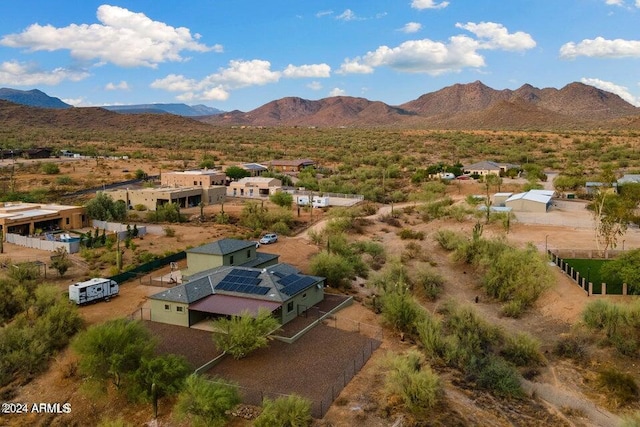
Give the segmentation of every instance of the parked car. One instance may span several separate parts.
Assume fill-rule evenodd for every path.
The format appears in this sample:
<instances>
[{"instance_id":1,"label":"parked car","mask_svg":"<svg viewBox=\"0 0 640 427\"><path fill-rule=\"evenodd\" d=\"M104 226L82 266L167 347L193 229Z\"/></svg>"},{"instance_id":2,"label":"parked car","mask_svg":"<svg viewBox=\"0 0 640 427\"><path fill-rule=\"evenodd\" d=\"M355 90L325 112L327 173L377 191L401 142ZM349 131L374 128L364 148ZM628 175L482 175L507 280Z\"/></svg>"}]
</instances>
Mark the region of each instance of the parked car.
<instances>
[{"instance_id":1,"label":"parked car","mask_svg":"<svg viewBox=\"0 0 640 427\"><path fill-rule=\"evenodd\" d=\"M276 243L278 239L278 238L277 234L273 233L269 233L271 234L267 234L262 237L259 242L261 244L267 244Z\"/></svg>"}]
</instances>

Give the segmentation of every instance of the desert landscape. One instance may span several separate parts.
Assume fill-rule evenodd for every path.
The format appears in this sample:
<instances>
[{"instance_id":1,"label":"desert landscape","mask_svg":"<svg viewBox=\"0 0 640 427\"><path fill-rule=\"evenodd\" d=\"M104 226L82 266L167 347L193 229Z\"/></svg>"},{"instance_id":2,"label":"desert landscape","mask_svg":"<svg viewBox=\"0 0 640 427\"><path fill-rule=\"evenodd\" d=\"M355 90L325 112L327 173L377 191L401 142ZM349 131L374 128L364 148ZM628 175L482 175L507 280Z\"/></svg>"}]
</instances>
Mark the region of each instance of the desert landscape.
<instances>
[{"instance_id":1,"label":"desert landscape","mask_svg":"<svg viewBox=\"0 0 640 427\"><path fill-rule=\"evenodd\" d=\"M312 422L319 426L484 425L535 425L600 426L621 425L640 411L638 353L620 354L600 333L585 326L584 313L594 300L630 307L638 304L638 295L590 295L544 256L546 249L600 251L596 218L589 206L593 199L583 187L558 191L556 176L578 177L581 182L598 180L604 171L613 169L617 177L638 172L640 141L632 127L589 130L590 122L576 121L582 129L557 130L566 123L563 116L546 129L527 130L529 121L514 123L519 130L504 129L489 113L520 106L476 83L451 89L468 97L491 93L486 104L494 106L475 115L496 130L436 130L405 123L388 127L341 127L341 123L291 121L289 126L266 126L253 114L253 122L223 123L164 115L122 115L97 109L54 111L0 103L0 119L7 144L38 145L45 141L57 150L74 149L78 157L41 159L4 158L0 165L0 185L4 201L87 205L102 188L124 182L126 186L152 187L163 173L175 170L218 168L282 158L313 158L317 168L291 175L296 185L319 193L361 193L365 200L352 207L301 209L294 205L282 208L267 196L256 204L278 218L267 226L254 227L245 219L256 200L229 197L224 203L180 209L182 222L150 221L146 211L130 209L125 222L147 227L147 234L122 251L122 265L132 269L150 260L229 237L255 241L281 220L288 226L275 243L258 248L307 274L315 274L319 257L332 253L354 261L354 267L326 289L326 293L353 298L353 303L318 325L317 331L286 351L306 355L305 351L323 352L322 341L333 342L337 359L326 361L339 372L352 362L339 341L378 342L370 355L336 391L330 384L337 374L330 370L319 389L328 387L332 400ZM4 402L63 402L71 405L71 414L2 414L0 425L125 425L188 426L172 414L176 396L161 397L157 419L149 402L133 402L110 385L101 394L84 386L87 380L78 371L78 354L68 345L54 352L47 364L32 374L16 374L1 390ZM429 353L424 334L391 323L382 300L404 286L409 292L399 294L418 306L425 317L446 325L453 306L469 309L503 344L482 346L485 355L500 357L511 337L525 334L533 340L537 362L516 367L506 362L517 381L517 394L507 396L482 384L483 378L441 354ZM507 314L503 300L486 292L486 264L482 268L460 259L442 244L445 231L467 242L498 242L514 254L529 250L545 269L539 282L549 279L549 286L516 316ZM47 267L37 281L53 285L64 298L69 284L95 277L108 277L118 271L114 247L85 248L70 256L72 263L62 276L51 265L51 253L4 243L0 258L8 281L10 265L38 262ZM120 294L109 301L78 307L83 330L120 318L148 320L150 296L175 285L167 280L173 270L167 265L120 284ZM438 392L430 406L415 411L388 385L389 360L420 354L423 366L437 376ZM150 326L164 353L181 351L196 367L219 354L209 332L190 328L188 333L163 332ZM484 213L479 208L496 193L518 193L527 187L557 192L546 212ZM521 164L520 172L493 182L485 178L442 180L427 173L428 167L457 171L482 159ZM631 220L609 249L616 256L640 248L640 228ZM286 353L280 342L245 358L245 371L258 369L276 353ZM603 372L612 372L633 386L625 398L602 383ZM426 272L438 279L433 295L419 284ZM575 343L579 355L569 356L557 350L562 343ZM255 421L229 415L228 426L249 426ZM220 364L219 373L239 377L237 365ZM299 380L272 392L283 395L298 391ZM304 356L291 371L313 369ZM572 92L593 93L579 85L572 85ZM260 413L258 405L247 405L250 413ZM466 111L458 120L470 120ZM176 267L186 269L186 259ZM630 112L621 107L620 117Z\"/></svg>"}]
</instances>

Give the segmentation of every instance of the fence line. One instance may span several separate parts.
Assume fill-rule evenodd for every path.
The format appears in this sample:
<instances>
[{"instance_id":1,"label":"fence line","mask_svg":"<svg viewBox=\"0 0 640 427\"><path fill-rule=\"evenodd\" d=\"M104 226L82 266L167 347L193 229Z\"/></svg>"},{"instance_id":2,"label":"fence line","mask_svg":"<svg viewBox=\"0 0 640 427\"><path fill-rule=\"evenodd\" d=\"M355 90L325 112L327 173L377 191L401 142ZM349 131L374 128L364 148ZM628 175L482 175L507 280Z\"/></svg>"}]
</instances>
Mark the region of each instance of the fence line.
<instances>
[{"instance_id":1,"label":"fence line","mask_svg":"<svg viewBox=\"0 0 640 427\"><path fill-rule=\"evenodd\" d=\"M323 394L321 399L317 400L311 399L311 412L313 417L318 419L324 416L333 402L344 388L362 368L370 358L375 350L381 345L381 342L370 338L355 358L350 360L343 371L336 378ZM268 398L272 399L291 396L290 394L251 388L237 385L243 403L256 406L262 406L264 398ZM213 366L218 363L223 358L224 354L207 363ZM217 381L207 380L212 383L221 385L226 383ZM196 371L197 374L206 371L203 366Z\"/></svg>"},{"instance_id":2,"label":"fence line","mask_svg":"<svg viewBox=\"0 0 640 427\"><path fill-rule=\"evenodd\" d=\"M628 287L627 283L623 283L619 293L612 289L613 286L607 289L607 283L595 284L589 281L588 278L583 277L578 270L573 267L558 254L571 254L572 258L567 259L609 259L614 258L622 251L613 251L571 250L555 250L547 249L547 255L556 266L558 267L589 296L596 295L619 295L628 296ZM575 254L586 253L588 257L581 258ZM600 253L604 254L604 258L592 255ZM597 287L600 287L599 292Z\"/></svg>"},{"instance_id":3,"label":"fence line","mask_svg":"<svg viewBox=\"0 0 640 427\"><path fill-rule=\"evenodd\" d=\"M60 241L46 240L39 237L35 238L11 233L7 233L6 238L6 242L25 247L49 251L54 252L57 248L61 247L65 248L69 254L71 254L79 252L79 241L64 242Z\"/></svg>"}]
</instances>

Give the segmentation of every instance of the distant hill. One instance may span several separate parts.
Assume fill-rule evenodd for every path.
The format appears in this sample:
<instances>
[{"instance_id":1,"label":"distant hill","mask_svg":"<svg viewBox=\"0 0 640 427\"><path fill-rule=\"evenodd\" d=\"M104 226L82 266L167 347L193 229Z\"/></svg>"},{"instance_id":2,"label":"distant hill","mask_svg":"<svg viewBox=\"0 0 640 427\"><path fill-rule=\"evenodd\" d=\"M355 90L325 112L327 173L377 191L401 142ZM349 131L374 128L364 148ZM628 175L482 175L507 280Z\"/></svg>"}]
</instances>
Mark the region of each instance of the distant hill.
<instances>
[{"instance_id":1,"label":"distant hill","mask_svg":"<svg viewBox=\"0 0 640 427\"><path fill-rule=\"evenodd\" d=\"M43 92L36 89L25 91L8 88L0 88L0 99L15 103L34 107L60 109L72 108L72 106L63 102L58 98L49 96Z\"/></svg>"},{"instance_id":2,"label":"distant hill","mask_svg":"<svg viewBox=\"0 0 640 427\"><path fill-rule=\"evenodd\" d=\"M158 103L152 104L122 105L113 105L103 106L102 108L119 113L126 114L171 114L188 117L207 116L224 113L221 110L203 105L195 105L191 106L181 103L170 103L168 104Z\"/></svg>"},{"instance_id":3,"label":"distant hill","mask_svg":"<svg viewBox=\"0 0 640 427\"><path fill-rule=\"evenodd\" d=\"M354 97L334 97L313 101L297 98L285 98L270 102L250 112L235 111L198 119L213 124L269 126L279 125L288 126L359 126L392 125L407 127L421 127L477 129L580 128L607 125L615 127L636 121L619 119L640 116L640 109L628 103L617 95L582 83L571 83L561 89L549 88L539 89L527 84L516 90L495 90L477 81L469 84L456 84L431 93L425 94L412 101L396 106Z\"/></svg>"}]
</instances>

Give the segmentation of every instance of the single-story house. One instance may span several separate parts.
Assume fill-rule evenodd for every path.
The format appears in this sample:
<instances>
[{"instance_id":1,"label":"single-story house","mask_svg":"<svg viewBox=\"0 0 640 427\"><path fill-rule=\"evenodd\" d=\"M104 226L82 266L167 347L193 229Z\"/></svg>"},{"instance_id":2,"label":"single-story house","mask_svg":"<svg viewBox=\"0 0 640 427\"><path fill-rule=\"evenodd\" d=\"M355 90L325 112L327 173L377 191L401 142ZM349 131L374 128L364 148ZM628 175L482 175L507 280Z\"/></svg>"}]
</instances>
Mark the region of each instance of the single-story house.
<instances>
[{"instance_id":1,"label":"single-story house","mask_svg":"<svg viewBox=\"0 0 640 427\"><path fill-rule=\"evenodd\" d=\"M520 165L513 164L507 163L499 163L491 161L482 161L465 167L463 169L464 174L477 175L481 176L494 174L499 176L506 173L510 169L519 169Z\"/></svg>"},{"instance_id":2,"label":"single-story house","mask_svg":"<svg viewBox=\"0 0 640 427\"><path fill-rule=\"evenodd\" d=\"M300 274L296 268L287 264L278 264L265 268L256 268L232 266L223 266L197 274L187 282L149 297L151 309L151 320L164 323L189 327L208 318L239 315L247 312L254 315L261 309L269 310L283 326L311 307L324 299L324 278Z\"/></svg>"},{"instance_id":3,"label":"single-story house","mask_svg":"<svg viewBox=\"0 0 640 427\"><path fill-rule=\"evenodd\" d=\"M192 187L199 186L205 188L216 186L222 186L226 184L227 177L224 172L213 169L202 169L200 170L174 171L162 173L161 178L161 185L172 187Z\"/></svg>"},{"instance_id":4,"label":"single-story house","mask_svg":"<svg viewBox=\"0 0 640 427\"><path fill-rule=\"evenodd\" d=\"M618 183L616 182L610 184L606 184L602 182L587 181L585 184L585 189L586 193L591 195L595 194L599 192L604 188L606 193L607 191L611 192L616 191Z\"/></svg>"},{"instance_id":5,"label":"single-story house","mask_svg":"<svg viewBox=\"0 0 640 427\"><path fill-rule=\"evenodd\" d=\"M310 159L296 159L294 160L273 160L268 163L269 168L277 172L298 172L308 167L315 167L315 162Z\"/></svg>"},{"instance_id":6,"label":"single-story house","mask_svg":"<svg viewBox=\"0 0 640 427\"><path fill-rule=\"evenodd\" d=\"M115 189L105 190L104 193L108 195L115 201L121 200L124 201L129 209L133 209L139 205L144 206L147 210L154 211L160 206L169 203L176 203L182 208L194 207L198 206L202 203L209 205L224 203L226 195L226 186L197 186L195 187L166 187L131 189Z\"/></svg>"},{"instance_id":7,"label":"single-story house","mask_svg":"<svg viewBox=\"0 0 640 427\"><path fill-rule=\"evenodd\" d=\"M267 197L275 193L282 188L282 181L276 178L264 177L247 177L231 183L227 188L227 196L234 197Z\"/></svg>"},{"instance_id":8,"label":"single-story house","mask_svg":"<svg viewBox=\"0 0 640 427\"><path fill-rule=\"evenodd\" d=\"M255 163L244 163L246 164L237 165L241 168L250 173L250 176L253 177L261 176L261 175L269 170L268 167L261 164Z\"/></svg>"},{"instance_id":9,"label":"single-story house","mask_svg":"<svg viewBox=\"0 0 640 427\"><path fill-rule=\"evenodd\" d=\"M186 250L187 260L187 269L182 271L182 277L185 279L198 273L225 265L230 266L236 266L256 268L264 268L278 263L279 256L275 254L270 254L257 251L257 242L226 238L217 241Z\"/></svg>"},{"instance_id":10,"label":"single-story house","mask_svg":"<svg viewBox=\"0 0 640 427\"><path fill-rule=\"evenodd\" d=\"M616 181L618 185L631 184L640 184L640 174L626 174L622 177Z\"/></svg>"},{"instance_id":11,"label":"single-story house","mask_svg":"<svg viewBox=\"0 0 640 427\"><path fill-rule=\"evenodd\" d=\"M52 148L48 148L42 147L44 148L37 148L24 150L22 153L23 157L30 159L45 159L50 158L53 152Z\"/></svg>"},{"instance_id":12,"label":"single-story house","mask_svg":"<svg viewBox=\"0 0 640 427\"><path fill-rule=\"evenodd\" d=\"M554 194L554 190L531 190L527 192L514 194L504 201L505 207L511 208L517 212L534 212L543 213L547 212L552 203L552 198Z\"/></svg>"},{"instance_id":13,"label":"single-story house","mask_svg":"<svg viewBox=\"0 0 640 427\"><path fill-rule=\"evenodd\" d=\"M37 230L44 232L48 231L77 229L89 226L88 219L83 206L71 206L52 204L40 204L17 202L7 202L5 203L0 203L0 230L5 240L7 233L18 234L24 236L35 234Z\"/></svg>"}]
</instances>

